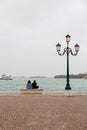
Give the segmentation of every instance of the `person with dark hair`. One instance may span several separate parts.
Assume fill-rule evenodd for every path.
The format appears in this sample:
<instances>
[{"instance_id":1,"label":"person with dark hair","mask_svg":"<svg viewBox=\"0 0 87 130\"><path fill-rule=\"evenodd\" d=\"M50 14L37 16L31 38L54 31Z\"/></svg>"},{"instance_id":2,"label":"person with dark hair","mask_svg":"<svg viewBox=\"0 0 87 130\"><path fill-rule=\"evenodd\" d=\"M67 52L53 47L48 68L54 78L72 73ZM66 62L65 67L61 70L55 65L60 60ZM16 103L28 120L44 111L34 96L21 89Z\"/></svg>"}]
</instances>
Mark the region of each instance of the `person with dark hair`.
<instances>
[{"instance_id":1,"label":"person with dark hair","mask_svg":"<svg viewBox=\"0 0 87 130\"><path fill-rule=\"evenodd\" d=\"M27 90L28 89L32 89L31 81L29 79L26 85Z\"/></svg>"},{"instance_id":2,"label":"person with dark hair","mask_svg":"<svg viewBox=\"0 0 87 130\"><path fill-rule=\"evenodd\" d=\"M39 86L38 87L35 79L32 84L32 89L36 89L40 87Z\"/></svg>"}]
</instances>

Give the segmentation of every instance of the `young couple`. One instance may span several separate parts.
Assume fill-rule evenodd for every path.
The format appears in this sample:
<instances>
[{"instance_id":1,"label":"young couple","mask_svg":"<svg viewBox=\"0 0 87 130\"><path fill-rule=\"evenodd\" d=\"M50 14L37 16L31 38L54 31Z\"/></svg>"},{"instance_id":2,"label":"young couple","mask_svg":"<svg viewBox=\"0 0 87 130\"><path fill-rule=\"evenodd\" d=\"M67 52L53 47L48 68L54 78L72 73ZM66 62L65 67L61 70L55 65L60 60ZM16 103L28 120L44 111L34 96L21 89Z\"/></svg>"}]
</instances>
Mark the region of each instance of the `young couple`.
<instances>
[{"instance_id":1,"label":"young couple","mask_svg":"<svg viewBox=\"0 0 87 130\"><path fill-rule=\"evenodd\" d=\"M35 89L39 88L39 85L38 87L35 79L31 85L31 81L29 79L26 85L26 88L29 89Z\"/></svg>"}]
</instances>

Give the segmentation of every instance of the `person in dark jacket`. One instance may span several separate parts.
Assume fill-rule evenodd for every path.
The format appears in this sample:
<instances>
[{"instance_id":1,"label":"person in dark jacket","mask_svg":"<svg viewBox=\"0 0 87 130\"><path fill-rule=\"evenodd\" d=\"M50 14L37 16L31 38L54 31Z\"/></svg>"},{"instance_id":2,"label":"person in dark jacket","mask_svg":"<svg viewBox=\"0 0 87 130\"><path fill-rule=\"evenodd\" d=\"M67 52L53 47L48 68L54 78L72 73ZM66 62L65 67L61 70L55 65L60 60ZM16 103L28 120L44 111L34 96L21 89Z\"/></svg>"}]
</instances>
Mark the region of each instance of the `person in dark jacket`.
<instances>
[{"instance_id":1,"label":"person in dark jacket","mask_svg":"<svg viewBox=\"0 0 87 130\"><path fill-rule=\"evenodd\" d=\"M40 87L39 86L38 87L35 79L32 84L32 89L36 89Z\"/></svg>"}]
</instances>

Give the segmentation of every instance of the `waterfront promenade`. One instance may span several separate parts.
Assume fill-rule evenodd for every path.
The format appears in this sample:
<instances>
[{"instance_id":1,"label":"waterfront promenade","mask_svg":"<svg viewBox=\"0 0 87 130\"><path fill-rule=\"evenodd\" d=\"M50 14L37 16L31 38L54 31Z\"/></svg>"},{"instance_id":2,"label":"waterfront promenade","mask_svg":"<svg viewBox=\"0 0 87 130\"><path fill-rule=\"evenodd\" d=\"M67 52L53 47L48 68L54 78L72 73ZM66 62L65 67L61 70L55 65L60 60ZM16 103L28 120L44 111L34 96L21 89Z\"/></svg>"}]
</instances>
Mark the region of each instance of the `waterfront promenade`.
<instances>
[{"instance_id":1,"label":"waterfront promenade","mask_svg":"<svg viewBox=\"0 0 87 130\"><path fill-rule=\"evenodd\" d=\"M49 94L46 95L29 95L25 96L17 95L11 96L13 95L1 95L0 98L0 130L87 130L87 95L78 95L76 94L70 97L67 97L61 94L57 95L58 94L53 95Z\"/></svg>"}]
</instances>

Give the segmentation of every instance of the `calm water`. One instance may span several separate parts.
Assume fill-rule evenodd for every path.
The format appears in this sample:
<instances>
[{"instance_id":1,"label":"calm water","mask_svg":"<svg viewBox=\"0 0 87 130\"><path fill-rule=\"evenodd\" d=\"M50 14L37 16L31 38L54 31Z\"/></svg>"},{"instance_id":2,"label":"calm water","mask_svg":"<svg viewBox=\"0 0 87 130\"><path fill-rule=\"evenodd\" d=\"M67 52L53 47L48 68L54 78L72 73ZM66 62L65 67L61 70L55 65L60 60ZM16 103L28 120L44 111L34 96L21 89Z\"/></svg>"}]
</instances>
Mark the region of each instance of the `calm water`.
<instances>
[{"instance_id":1,"label":"calm water","mask_svg":"<svg viewBox=\"0 0 87 130\"><path fill-rule=\"evenodd\" d=\"M28 80L31 80L32 83L34 79L35 80L36 80L38 85L40 85L38 86L44 90L44 92L59 92L64 91L64 89L66 85L66 79L62 79L46 78L33 78L19 77L21 78L17 77L19 78L15 78L12 80L0 80L0 92L8 92L19 93L21 88L26 88L26 84ZM70 79L70 83L71 87L74 92L87 92L87 79Z\"/></svg>"}]
</instances>

